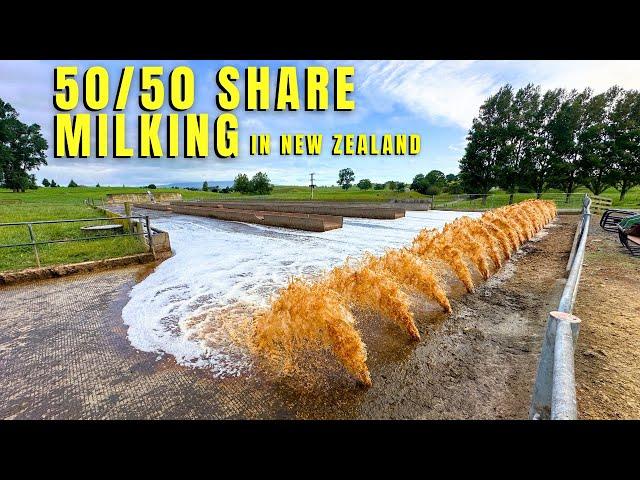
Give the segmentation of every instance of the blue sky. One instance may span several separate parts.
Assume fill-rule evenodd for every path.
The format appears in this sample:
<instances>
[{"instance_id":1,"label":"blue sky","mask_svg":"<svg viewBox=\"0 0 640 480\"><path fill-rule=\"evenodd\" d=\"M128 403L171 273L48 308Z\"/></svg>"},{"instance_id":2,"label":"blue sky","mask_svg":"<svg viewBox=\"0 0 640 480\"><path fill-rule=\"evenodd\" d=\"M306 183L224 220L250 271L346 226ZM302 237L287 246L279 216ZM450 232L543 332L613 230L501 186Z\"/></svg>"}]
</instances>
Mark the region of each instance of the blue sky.
<instances>
[{"instance_id":1,"label":"blue sky","mask_svg":"<svg viewBox=\"0 0 640 480\"><path fill-rule=\"evenodd\" d=\"M0 98L12 104L18 111L23 122L40 124L50 145L48 164L35 173L38 178L52 178L64 185L72 178L79 184L137 185L210 180L231 180L239 171L250 175L264 170L276 184L307 184L309 172L314 171L319 185L335 184L338 170L345 167L353 168L357 179L366 178L379 182L392 179L410 181L415 174L435 169L455 174L464 148L466 133L483 100L507 81L517 87L533 82L545 88L584 88L590 85L597 93L615 84L628 88L640 89L640 61L276 61L221 61L0 61ZM236 111L240 124L241 155L234 159L219 159L212 155L206 159L53 159L53 68L57 65L78 65L80 73L90 65L104 65L109 71L113 93L123 66L163 65L167 73L176 65L188 65L193 69L196 79L196 104L191 112L209 113L212 121L219 114L214 101L218 89L214 80L216 71L223 65L233 65L241 69L249 65L271 67L273 84L277 67L287 65L298 66L302 81L304 66L320 64L331 68L338 65L355 65L354 76L356 109L352 112L246 112L241 108ZM417 157L335 157L330 155L330 134L335 133L384 133L419 133L422 138L422 151ZM248 133L270 133L275 146L280 133L325 133L324 153L318 157L280 156L274 147L270 157L248 156ZM135 144L137 102L129 102L128 144ZM135 95L138 79L136 72L130 95ZM242 92L242 77L238 85Z\"/></svg>"}]
</instances>

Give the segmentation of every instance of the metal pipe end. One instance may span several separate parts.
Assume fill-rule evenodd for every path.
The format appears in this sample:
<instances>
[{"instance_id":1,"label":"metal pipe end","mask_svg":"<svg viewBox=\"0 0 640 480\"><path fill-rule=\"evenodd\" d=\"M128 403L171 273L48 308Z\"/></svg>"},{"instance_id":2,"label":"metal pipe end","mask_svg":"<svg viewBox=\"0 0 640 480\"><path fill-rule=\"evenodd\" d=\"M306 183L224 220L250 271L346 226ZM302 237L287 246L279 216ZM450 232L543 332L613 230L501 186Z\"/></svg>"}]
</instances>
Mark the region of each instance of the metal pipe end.
<instances>
[{"instance_id":1,"label":"metal pipe end","mask_svg":"<svg viewBox=\"0 0 640 480\"><path fill-rule=\"evenodd\" d=\"M574 315L569 313L557 311L553 311L548 314L554 318L553 319L566 321L570 323L581 323L581 319Z\"/></svg>"}]
</instances>

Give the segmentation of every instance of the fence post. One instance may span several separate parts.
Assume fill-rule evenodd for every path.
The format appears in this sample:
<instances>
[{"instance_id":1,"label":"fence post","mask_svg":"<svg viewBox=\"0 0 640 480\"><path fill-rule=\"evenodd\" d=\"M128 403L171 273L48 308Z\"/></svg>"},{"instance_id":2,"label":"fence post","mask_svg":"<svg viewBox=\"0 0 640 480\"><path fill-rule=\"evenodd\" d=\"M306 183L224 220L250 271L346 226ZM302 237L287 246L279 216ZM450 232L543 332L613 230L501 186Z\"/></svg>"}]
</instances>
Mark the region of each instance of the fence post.
<instances>
[{"instance_id":1,"label":"fence post","mask_svg":"<svg viewBox=\"0 0 640 480\"><path fill-rule=\"evenodd\" d=\"M146 227L147 231L148 239L150 250L153 255L154 259L156 259L156 255L152 240L152 234L150 226L149 216L147 215L145 218Z\"/></svg>"},{"instance_id":2,"label":"fence post","mask_svg":"<svg viewBox=\"0 0 640 480\"><path fill-rule=\"evenodd\" d=\"M35 241L35 236L33 232L32 226L29 222L28 226L27 224L29 232L31 241L33 246L36 259L37 267L40 268L41 266L39 255L36 242Z\"/></svg>"},{"instance_id":3,"label":"fence post","mask_svg":"<svg viewBox=\"0 0 640 480\"><path fill-rule=\"evenodd\" d=\"M125 216L127 217L131 217L132 213L131 203L129 202L125 202L124 204ZM131 220L127 220L124 222L128 231L131 232L131 228L132 224ZM133 222L134 228L135 226L135 222ZM134 233L138 233L135 230L134 231Z\"/></svg>"}]
</instances>

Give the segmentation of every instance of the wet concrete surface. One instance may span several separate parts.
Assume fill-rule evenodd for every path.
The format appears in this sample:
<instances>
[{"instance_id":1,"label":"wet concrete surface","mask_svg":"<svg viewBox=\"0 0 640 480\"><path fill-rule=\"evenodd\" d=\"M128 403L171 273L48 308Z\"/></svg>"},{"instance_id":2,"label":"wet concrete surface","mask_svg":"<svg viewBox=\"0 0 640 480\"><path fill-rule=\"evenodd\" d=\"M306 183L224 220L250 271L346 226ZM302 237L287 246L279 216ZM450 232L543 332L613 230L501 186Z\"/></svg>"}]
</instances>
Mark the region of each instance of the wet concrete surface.
<instances>
[{"instance_id":1,"label":"wet concrete surface","mask_svg":"<svg viewBox=\"0 0 640 480\"><path fill-rule=\"evenodd\" d=\"M357 387L352 379L329 361L321 366L330 373L306 382L283 378L275 379L257 371L249 377L214 378L206 369L194 369L176 364L171 357L138 351L130 345L120 312L128 300L128 291L149 270L141 266L0 288L0 418L92 419L305 418L526 418L547 311L555 309L563 284L563 274L578 217L561 216L542 238L523 247L523 252L490 281L483 284L472 296L452 291L453 314L447 317L419 307L416 318L423 340L417 344L410 342L394 325L371 317L363 336L368 348L373 387L367 390ZM319 359L309 359L312 372Z\"/></svg>"}]
</instances>

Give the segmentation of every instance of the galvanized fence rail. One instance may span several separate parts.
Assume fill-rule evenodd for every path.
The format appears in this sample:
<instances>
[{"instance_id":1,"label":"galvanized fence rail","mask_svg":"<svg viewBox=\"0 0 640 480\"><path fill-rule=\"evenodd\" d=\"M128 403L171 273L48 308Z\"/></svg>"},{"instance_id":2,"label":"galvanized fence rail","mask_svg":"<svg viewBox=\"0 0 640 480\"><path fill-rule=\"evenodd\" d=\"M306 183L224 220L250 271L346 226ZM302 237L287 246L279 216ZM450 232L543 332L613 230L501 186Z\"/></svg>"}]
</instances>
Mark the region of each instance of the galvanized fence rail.
<instances>
[{"instance_id":1,"label":"galvanized fence rail","mask_svg":"<svg viewBox=\"0 0 640 480\"><path fill-rule=\"evenodd\" d=\"M142 237L146 236L149 248L155 259L155 253L152 240L152 228L150 224L149 216L131 215L114 218L110 217L104 217L84 219L70 219L20 222L0 223L0 227L13 227L24 226L28 229L30 242L26 242L10 244L0 244L0 248L7 248L33 246L37 266L41 267L40 257L38 249L38 245L54 244L98 240L110 238L135 236ZM134 224L144 224L143 228L134 228L131 233L124 233L112 235L100 235L85 237L45 240L37 241L33 229L33 225L39 225L107 221L118 221L127 220Z\"/></svg>"},{"instance_id":2,"label":"galvanized fence rail","mask_svg":"<svg viewBox=\"0 0 640 480\"><path fill-rule=\"evenodd\" d=\"M572 420L577 418L577 408L574 363L574 352L579 332L580 320L572 314L581 274L591 215L591 200L588 195L584 195L581 219L577 228L567 266L568 276L557 311L550 312L548 319L538 366L532 401L529 414L530 419Z\"/></svg>"},{"instance_id":3,"label":"galvanized fence rail","mask_svg":"<svg viewBox=\"0 0 640 480\"><path fill-rule=\"evenodd\" d=\"M577 213L582 207L583 193L568 193L545 192L540 194L532 193L516 193L512 195L503 193L477 194L443 194L432 196L431 199L432 208L437 209L460 210L466 211L475 210L483 210L495 208L519 202L528 199L535 199L550 200L555 202L558 209L575 211Z\"/></svg>"}]
</instances>

